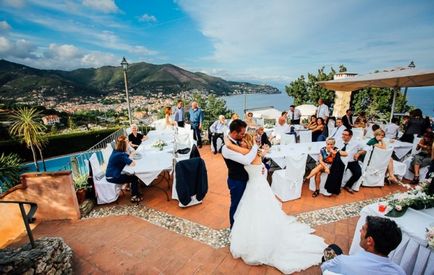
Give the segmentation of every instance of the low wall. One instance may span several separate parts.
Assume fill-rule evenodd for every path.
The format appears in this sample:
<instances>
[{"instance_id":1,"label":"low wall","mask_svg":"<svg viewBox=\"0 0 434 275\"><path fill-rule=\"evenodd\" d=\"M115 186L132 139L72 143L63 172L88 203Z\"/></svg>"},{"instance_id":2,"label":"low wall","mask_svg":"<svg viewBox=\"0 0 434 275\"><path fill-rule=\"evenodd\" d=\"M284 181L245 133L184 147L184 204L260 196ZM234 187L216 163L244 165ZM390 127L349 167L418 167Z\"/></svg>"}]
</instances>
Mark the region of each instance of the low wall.
<instances>
[{"instance_id":1,"label":"low wall","mask_svg":"<svg viewBox=\"0 0 434 275\"><path fill-rule=\"evenodd\" d=\"M80 219L80 212L72 180L71 171L62 171L64 172L44 173L29 173L21 175L21 183L0 196L0 200L11 201L25 201L37 203L38 207L35 216L37 222L55 220L75 220ZM9 222L0 223L0 247L3 247L23 233L25 234L25 229L18 204L0 204L0 216Z\"/></svg>"}]
</instances>

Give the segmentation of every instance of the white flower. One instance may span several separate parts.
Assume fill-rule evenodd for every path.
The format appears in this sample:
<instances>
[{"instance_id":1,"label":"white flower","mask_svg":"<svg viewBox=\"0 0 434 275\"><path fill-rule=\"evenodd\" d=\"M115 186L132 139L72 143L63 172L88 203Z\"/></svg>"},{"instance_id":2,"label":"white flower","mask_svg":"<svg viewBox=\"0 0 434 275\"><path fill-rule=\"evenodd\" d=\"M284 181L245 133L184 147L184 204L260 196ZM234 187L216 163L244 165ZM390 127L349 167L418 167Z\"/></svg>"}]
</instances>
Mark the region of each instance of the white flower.
<instances>
[{"instance_id":1,"label":"white flower","mask_svg":"<svg viewBox=\"0 0 434 275\"><path fill-rule=\"evenodd\" d=\"M402 211L402 206L400 205L396 205L395 208L395 210L400 211Z\"/></svg>"}]
</instances>

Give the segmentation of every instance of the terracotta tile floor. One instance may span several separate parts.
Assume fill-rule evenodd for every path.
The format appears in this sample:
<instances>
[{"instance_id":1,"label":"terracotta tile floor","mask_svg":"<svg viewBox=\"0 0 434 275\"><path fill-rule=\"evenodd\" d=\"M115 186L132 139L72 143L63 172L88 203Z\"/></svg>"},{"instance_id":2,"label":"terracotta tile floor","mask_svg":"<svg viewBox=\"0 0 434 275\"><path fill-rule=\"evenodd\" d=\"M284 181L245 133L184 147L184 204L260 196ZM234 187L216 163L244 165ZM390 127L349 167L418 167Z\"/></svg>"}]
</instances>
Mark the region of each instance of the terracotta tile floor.
<instances>
[{"instance_id":1,"label":"terracotta tile floor","mask_svg":"<svg viewBox=\"0 0 434 275\"><path fill-rule=\"evenodd\" d=\"M232 258L228 247L217 249L149 223L139 218L132 216L112 216L103 218L82 220L73 222L68 221L46 222L39 225L33 230L35 237L50 236L59 236L64 238L74 251L74 270L76 274L101 274L105 273L114 274L120 273L127 274L279 274L278 270L265 266L248 266L241 260L236 260ZM188 208L179 208L176 201L166 201L166 197L160 190L153 188L144 189L144 205L216 229L228 227L229 194L226 183L227 171L221 155L215 155L210 152L209 146L204 146L200 151L202 157L206 163L208 172L209 190L203 204ZM283 208L286 213L295 214L345 204L356 201L380 197L402 189L397 186L386 186L382 188L363 188L356 194L352 195L345 192L335 197L322 197L313 198L305 183L301 199L284 203ZM317 234L325 239L327 243L338 243L347 254L350 247L358 217L347 219L315 227ZM320 274L319 267L315 266L299 274ZM130 204L128 196L122 196L118 202L120 204ZM26 238L22 238L18 243L27 242ZM160 186L168 186L164 183Z\"/></svg>"}]
</instances>

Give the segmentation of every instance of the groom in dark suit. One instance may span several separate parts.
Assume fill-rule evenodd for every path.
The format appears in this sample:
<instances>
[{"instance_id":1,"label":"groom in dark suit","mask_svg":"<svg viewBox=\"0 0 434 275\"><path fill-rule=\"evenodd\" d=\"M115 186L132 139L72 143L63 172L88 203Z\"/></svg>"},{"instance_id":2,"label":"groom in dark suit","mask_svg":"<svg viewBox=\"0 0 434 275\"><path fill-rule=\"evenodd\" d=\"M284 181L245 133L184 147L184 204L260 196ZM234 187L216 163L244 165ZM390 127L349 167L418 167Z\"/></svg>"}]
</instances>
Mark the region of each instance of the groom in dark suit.
<instances>
[{"instance_id":1,"label":"groom in dark suit","mask_svg":"<svg viewBox=\"0 0 434 275\"><path fill-rule=\"evenodd\" d=\"M230 192L231 200L231 204L229 213L230 221L230 227L232 228L234 221L234 214L245 190L248 179L248 174L244 168L244 165L249 165L253 160L257 154L258 146L255 144L249 153L245 155L231 150L224 146L222 148L222 154L228 169L228 179L227 181ZM228 139L234 144L239 145L245 134L247 125L243 120L235 119L229 126L229 131Z\"/></svg>"}]
</instances>

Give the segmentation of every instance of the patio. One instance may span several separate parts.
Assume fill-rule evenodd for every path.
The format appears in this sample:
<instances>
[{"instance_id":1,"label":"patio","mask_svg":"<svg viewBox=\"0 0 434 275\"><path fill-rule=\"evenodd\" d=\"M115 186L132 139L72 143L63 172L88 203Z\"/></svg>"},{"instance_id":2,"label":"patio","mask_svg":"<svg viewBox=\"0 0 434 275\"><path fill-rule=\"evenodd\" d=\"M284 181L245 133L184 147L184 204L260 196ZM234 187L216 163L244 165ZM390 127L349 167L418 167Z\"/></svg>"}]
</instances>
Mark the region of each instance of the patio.
<instances>
[{"instance_id":1,"label":"patio","mask_svg":"<svg viewBox=\"0 0 434 275\"><path fill-rule=\"evenodd\" d=\"M209 146L205 146L199 151L207 166L209 186L208 193L202 204L188 208L178 208L178 202L173 200L168 202L162 191L152 188L142 189L144 200L137 206L130 203L128 195L121 196L117 203L95 207L89 215L76 222L64 221L46 222L38 225L33 231L36 239L45 236L62 236L66 242L74 251L74 272L78 274L95 274L112 273L135 274L225 274L229 273L244 274L279 274L279 270L266 266L248 266L241 260L233 259L228 247L229 221L228 216L229 202L229 193L226 182L227 170L221 155L215 155L211 153ZM296 215L299 220L308 223L316 229L316 234L324 238L327 243L337 243L347 254L351 244L360 209L364 206L393 192L404 190L399 186L387 185L382 188L362 188L357 194L342 193L338 196L312 198L307 184L304 184L301 199L284 203L283 208L287 214ZM319 274L319 267L315 265L299 274ZM23 237L17 243L28 242L27 237Z\"/></svg>"}]
</instances>

